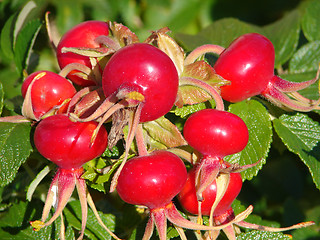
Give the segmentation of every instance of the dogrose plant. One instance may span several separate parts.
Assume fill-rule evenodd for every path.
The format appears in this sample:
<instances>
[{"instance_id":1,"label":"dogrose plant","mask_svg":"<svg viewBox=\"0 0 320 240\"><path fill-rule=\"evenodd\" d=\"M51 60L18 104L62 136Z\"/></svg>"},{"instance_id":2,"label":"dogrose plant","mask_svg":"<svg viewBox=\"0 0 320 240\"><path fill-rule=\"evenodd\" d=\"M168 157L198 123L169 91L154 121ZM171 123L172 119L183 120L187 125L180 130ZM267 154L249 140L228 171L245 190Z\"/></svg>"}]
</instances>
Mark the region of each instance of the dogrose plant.
<instances>
[{"instance_id":1,"label":"dogrose plant","mask_svg":"<svg viewBox=\"0 0 320 240\"><path fill-rule=\"evenodd\" d=\"M16 235L25 234L38 238L83 239L148 239L157 234L161 240L178 237L184 240L189 239L189 233L196 239L219 239L221 230L229 240L254 238L265 239L290 239L290 235L281 232L307 227L312 229L316 223L310 220L282 227L277 224L263 224L250 218L255 206L250 205L246 208L235 200L243 187L243 181L254 178L265 163L272 146L273 132L277 134L287 148L298 155L309 168L314 184L320 186L316 148L319 144L320 125L308 115L317 114L320 107L319 86L319 66L313 67L311 79L285 80L276 69L276 46L264 34L263 29L256 29L233 37L227 47L214 43L205 43L187 52L171 35L167 26L153 32L143 41L125 25L116 22L91 20L76 25L61 37L57 45L48 12L45 17L46 28L60 71L55 72L43 69L31 72L27 71L28 56L41 26L38 21L20 25L34 6L30 1L19 14L16 24L12 18L10 25L20 29L28 44L23 45L25 54L19 53L19 40L15 42L14 55L25 56L22 68L24 79L21 89L22 103L18 104L18 112L11 111L4 103L5 97L1 88L0 128L3 134L1 165L2 193L8 191L19 183L19 174L29 174L34 179L28 184L26 196L29 203L23 201L4 205L3 219L10 218L17 212L25 217L19 223L24 224ZM30 210L33 195L45 202L43 209L38 208ZM46 177L56 166L57 170L49 187ZM13 234L8 225L1 225L5 237ZM108 213L100 212L96 209L97 202L102 209L107 209ZM72 196L76 187L78 198ZM18 173L21 164L25 170Z\"/></svg>"}]
</instances>

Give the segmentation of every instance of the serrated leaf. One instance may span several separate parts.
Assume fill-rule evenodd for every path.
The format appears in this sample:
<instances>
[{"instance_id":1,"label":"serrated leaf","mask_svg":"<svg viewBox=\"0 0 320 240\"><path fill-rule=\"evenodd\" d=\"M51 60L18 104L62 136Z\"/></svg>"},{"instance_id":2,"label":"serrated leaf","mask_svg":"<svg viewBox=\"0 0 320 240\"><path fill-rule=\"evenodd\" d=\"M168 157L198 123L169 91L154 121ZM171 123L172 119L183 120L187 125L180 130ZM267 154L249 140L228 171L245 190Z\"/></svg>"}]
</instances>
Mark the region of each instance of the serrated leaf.
<instances>
[{"instance_id":1,"label":"serrated leaf","mask_svg":"<svg viewBox=\"0 0 320 240\"><path fill-rule=\"evenodd\" d=\"M260 161L257 165L253 167L248 169L241 173L243 180L251 180L255 176L265 163L270 147L272 139L272 127L270 118L267 110L262 104L255 100L249 100L230 105L229 112L233 113L239 116L246 124L248 128L249 134L249 140L247 145L244 150L239 153L229 156L225 157L225 160L231 163L237 163L241 165L246 165L255 163L260 160Z\"/></svg>"},{"instance_id":2,"label":"serrated leaf","mask_svg":"<svg viewBox=\"0 0 320 240\"><path fill-rule=\"evenodd\" d=\"M170 57L174 63L178 72L179 77L183 71L184 65L184 52L180 46L170 37L166 34L160 32L156 35L158 35L157 43L158 47Z\"/></svg>"},{"instance_id":3,"label":"serrated leaf","mask_svg":"<svg viewBox=\"0 0 320 240\"><path fill-rule=\"evenodd\" d=\"M20 31L17 37L16 43L14 47L14 54L15 52L14 58L18 72L21 73L26 68L28 60L29 60L31 50L35 41L37 35L41 28L42 24L40 20L36 19L27 23L24 28Z\"/></svg>"},{"instance_id":4,"label":"serrated leaf","mask_svg":"<svg viewBox=\"0 0 320 240\"><path fill-rule=\"evenodd\" d=\"M256 239L263 240L292 240L292 238L291 236L280 232L280 233L269 232L263 231L254 230L247 233L241 233L241 234L237 236L237 240L258 240Z\"/></svg>"},{"instance_id":5,"label":"serrated leaf","mask_svg":"<svg viewBox=\"0 0 320 240\"><path fill-rule=\"evenodd\" d=\"M4 186L11 182L14 178L21 164L25 162L32 150L32 146L30 142L30 133L31 129L30 124L26 123L0 123L0 186Z\"/></svg>"},{"instance_id":6,"label":"serrated leaf","mask_svg":"<svg viewBox=\"0 0 320 240\"><path fill-rule=\"evenodd\" d=\"M314 121L306 115L300 113L296 113L291 115L285 114L278 119L273 120L274 127L277 133L289 150L294 153L297 154L307 167L308 167L314 182L317 188L320 189L320 152L319 148L320 142L320 128L319 123Z\"/></svg>"},{"instance_id":7,"label":"serrated leaf","mask_svg":"<svg viewBox=\"0 0 320 240\"><path fill-rule=\"evenodd\" d=\"M16 39L18 35L18 34L22 28L25 23L25 21L30 12L35 8L36 8L36 5L34 1L28 1L19 13L17 19L15 23L14 32L13 31L14 46L15 44Z\"/></svg>"},{"instance_id":8,"label":"serrated leaf","mask_svg":"<svg viewBox=\"0 0 320 240\"><path fill-rule=\"evenodd\" d=\"M105 188L104 183L108 181L113 174L113 173L121 163L122 161L120 160L116 161L111 167L107 173L103 174L98 172L97 169L102 169L106 167L107 165L102 158L97 158L93 160L92 160L84 165L84 167L86 171L82 176L83 179L90 180L86 183L92 188L105 193Z\"/></svg>"},{"instance_id":9,"label":"serrated leaf","mask_svg":"<svg viewBox=\"0 0 320 240\"><path fill-rule=\"evenodd\" d=\"M289 63L289 69L290 73L301 73L306 72L315 71L319 68L320 58L320 40L312 42L311 42L303 46L294 54Z\"/></svg>"},{"instance_id":10,"label":"serrated leaf","mask_svg":"<svg viewBox=\"0 0 320 240\"><path fill-rule=\"evenodd\" d=\"M52 224L44 228L37 232L33 230L29 223L29 221L39 217L41 213L43 205L38 202L25 203L27 202L19 202L11 207L1 219L0 224L0 239L5 240L17 240L26 239L30 240L49 239L60 239L60 225L61 221L59 217L53 224ZM65 235L66 239L74 239L74 232L70 226L66 226L66 233Z\"/></svg>"},{"instance_id":11,"label":"serrated leaf","mask_svg":"<svg viewBox=\"0 0 320 240\"><path fill-rule=\"evenodd\" d=\"M147 136L147 144L149 144L151 149L153 149L154 145L153 146L152 142L156 142L161 144L162 145L166 148L172 148L180 146L187 145L187 144L185 140L180 132L176 126L167 119L165 117L161 117L156 120L147 122L143 124L143 129L145 133Z\"/></svg>"},{"instance_id":12,"label":"serrated leaf","mask_svg":"<svg viewBox=\"0 0 320 240\"><path fill-rule=\"evenodd\" d=\"M298 44L300 29L300 17L299 13L296 9L289 14L277 21L263 28L266 36L270 39L274 46L275 50L275 67L279 66L283 64L291 57L295 50Z\"/></svg>"},{"instance_id":13,"label":"serrated leaf","mask_svg":"<svg viewBox=\"0 0 320 240\"><path fill-rule=\"evenodd\" d=\"M214 100L211 100L209 101L196 104L188 105L184 105L183 107L179 108L177 107L172 110L173 113L177 116L182 117L180 118L185 118L189 115L193 113L203 109L208 108L213 104L214 104Z\"/></svg>"},{"instance_id":14,"label":"serrated leaf","mask_svg":"<svg viewBox=\"0 0 320 240\"><path fill-rule=\"evenodd\" d=\"M17 15L18 14L10 16L10 17L6 22L4 26L1 31L1 49L7 59L13 59L13 37L14 25Z\"/></svg>"},{"instance_id":15,"label":"serrated leaf","mask_svg":"<svg viewBox=\"0 0 320 240\"><path fill-rule=\"evenodd\" d=\"M112 238L109 234L98 222L91 208L88 208L88 217L85 231L85 235L90 239L93 240L108 239L112 239ZM69 224L76 229L80 230L81 228L81 218L82 220L81 211L81 207L79 201L73 201L68 203L68 205L64 210L65 217ZM102 212L98 212L100 217L104 223L111 231L115 231L115 216L112 214L103 214Z\"/></svg>"},{"instance_id":16,"label":"serrated leaf","mask_svg":"<svg viewBox=\"0 0 320 240\"><path fill-rule=\"evenodd\" d=\"M320 40L320 34L319 30L320 22L319 14L320 10L320 3L318 0L309 1L309 2L307 6L303 15L301 23L303 32L306 38L311 42L311 41Z\"/></svg>"}]
</instances>

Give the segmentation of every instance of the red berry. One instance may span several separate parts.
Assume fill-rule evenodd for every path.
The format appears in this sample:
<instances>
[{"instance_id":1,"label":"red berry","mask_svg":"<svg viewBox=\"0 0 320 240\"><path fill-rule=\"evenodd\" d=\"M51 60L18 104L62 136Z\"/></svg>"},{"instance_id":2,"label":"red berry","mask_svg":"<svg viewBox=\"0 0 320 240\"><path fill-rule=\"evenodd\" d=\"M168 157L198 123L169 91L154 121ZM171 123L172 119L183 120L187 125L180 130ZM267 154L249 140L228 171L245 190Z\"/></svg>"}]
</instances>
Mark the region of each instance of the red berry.
<instances>
[{"instance_id":1,"label":"red berry","mask_svg":"<svg viewBox=\"0 0 320 240\"><path fill-rule=\"evenodd\" d=\"M249 33L241 36L232 42L229 47L223 51L217 60L214 66L216 73L225 79L231 81L230 85L221 86L221 95L223 99L232 102L238 102L253 96L261 94L264 91L274 75L274 68L275 54L273 44L265 36L255 33Z\"/></svg>"},{"instance_id":2,"label":"red berry","mask_svg":"<svg viewBox=\"0 0 320 240\"><path fill-rule=\"evenodd\" d=\"M101 21L92 20L90 21L82 22L74 27L64 34L59 43L57 47L57 58L60 68L62 69L66 66L71 63L79 63L84 65L92 69L92 66L89 57L84 56L70 52L62 53L62 47L87 48L96 48L101 46L94 41L98 36L103 35L107 36L109 33L108 23ZM83 86L95 85L95 81L85 80L81 77L74 75L78 72L75 70L68 74L68 78L78 85Z\"/></svg>"},{"instance_id":3,"label":"red berry","mask_svg":"<svg viewBox=\"0 0 320 240\"><path fill-rule=\"evenodd\" d=\"M120 197L127 203L147 206L151 209L163 207L170 203L173 198L177 195L186 182L187 176L187 172L184 164L181 159L172 153L160 150L154 152L149 155L145 156L134 157L127 162L122 170L118 180L117 190Z\"/></svg>"},{"instance_id":4,"label":"red berry","mask_svg":"<svg viewBox=\"0 0 320 240\"><path fill-rule=\"evenodd\" d=\"M31 96L32 106L34 113L35 117L39 118L46 113L51 109L56 106L62 104L64 100L68 99L73 97L76 92L76 90L70 81L53 72L47 71L38 71L29 75L25 80L22 85L21 91L23 97L25 97L27 90L32 82Z\"/></svg>"},{"instance_id":5,"label":"red berry","mask_svg":"<svg viewBox=\"0 0 320 240\"><path fill-rule=\"evenodd\" d=\"M94 121L88 122L72 122L66 115L58 114L46 118L40 121L35 130L34 137L34 143L40 154L60 167L60 168L67 169L79 168L85 163L101 155L105 150L107 146L107 131L102 127L100 128L96 138L91 145L91 137L98 124Z\"/></svg>"},{"instance_id":6,"label":"red berry","mask_svg":"<svg viewBox=\"0 0 320 240\"><path fill-rule=\"evenodd\" d=\"M119 50L111 57L106 66L103 73L102 80L103 89L106 96L108 96L122 89L126 89L129 91L136 91L140 93L144 96L143 107L141 115L140 122L144 122L154 120L166 114L172 107L176 99L179 82L178 74L174 64L168 55L167 55L159 49L149 44L143 43L137 43L126 46Z\"/></svg>"},{"instance_id":7,"label":"red berry","mask_svg":"<svg viewBox=\"0 0 320 240\"><path fill-rule=\"evenodd\" d=\"M223 214L231 208L232 203L241 191L242 183L241 173L230 173L230 177L229 184L224 195L217 206L214 211L214 216L218 216ZM179 201L183 207L185 209L192 214L198 215L198 203L196 194L195 179L195 168L194 168L188 172L188 178L186 184L178 195ZM216 198L216 194L217 190L216 179L202 192L203 201L201 203L201 211L202 215L210 216L211 208Z\"/></svg>"},{"instance_id":8,"label":"red berry","mask_svg":"<svg viewBox=\"0 0 320 240\"><path fill-rule=\"evenodd\" d=\"M225 156L240 152L244 149L248 141L248 130L246 125L242 119L236 115L225 111L221 111L214 109L204 109L192 114L187 120L184 126L183 133L188 144L205 156L211 156L223 158Z\"/></svg>"}]
</instances>

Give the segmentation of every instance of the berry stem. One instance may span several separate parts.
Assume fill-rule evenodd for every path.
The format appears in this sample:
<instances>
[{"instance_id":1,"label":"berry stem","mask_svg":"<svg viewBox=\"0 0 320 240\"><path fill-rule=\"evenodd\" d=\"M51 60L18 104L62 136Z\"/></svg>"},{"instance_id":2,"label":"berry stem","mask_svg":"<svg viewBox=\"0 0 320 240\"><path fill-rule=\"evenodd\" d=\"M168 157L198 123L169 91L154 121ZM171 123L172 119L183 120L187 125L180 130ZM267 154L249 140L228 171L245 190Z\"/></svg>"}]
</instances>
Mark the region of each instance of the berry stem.
<instances>
[{"instance_id":1,"label":"berry stem","mask_svg":"<svg viewBox=\"0 0 320 240\"><path fill-rule=\"evenodd\" d=\"M142 240L149 240L151 237L153 233L154 229L154 218L151 216L150 216L147 223L144 233Z\"/></svg>"},{"instance_id":2,"label":"berry stem","mask_svg":"<svg viewBox=\"0 0 320 240\"><path fill-rule=\"evenodd\" d=\"M113 40L111 37L102 35L100 36L98 36L95 40L96 43L106 46L109 50L110 48L110 53L113 52L114 52L120 49L121 47L119 43L119 42Z\"/></svg>"},{"instance_id":3,"label":"berry stem","mask_svg":"<svg viewBox=\"0 0 320 240\"><path fill-rule=\"evenodd\" d=\"M82 219L81 231L80 235L77 240L79 240L83 239L85 228L87 220L88 209L87 207L86 188L86 184L85 180L81 178L81 174L77 175L76 178L76 186L80 202L81 207Z\"/></svg>"},{"instance_id":4,"label":"berry stem","mask_svg":"<svg viewBox=\"0 0 320 240\"><path fill-rule=\"evenodd\" d=\"M213 158L207 157L203 159L202 159L201 163L198 166L195 173L195 180L197 200L201 201L203 200L202 193L217 177L219 173L220 169L220 159L218 158Z\"/></svg>"},{"instance_id":5,"label":"berry stem","mask_svg":"<svg viewBox=\"0 0 320 240\"><path fill-rule=\"evenodd\" d=\"M99 131L99 130L104 123L105 122L109 119L109 117L118 110L126 107L127 105L127 104L126 100L121 100L120 102L114 105L110 108L109 109L103 116L100 120L98 125L94 131L92 135L91 142L93 144L97 135Z\"/></svg>"},{"instance_id":6,"label":"berry stem","mask_svg":"<svg viewBox=\"0 0 320 240\"><path fill-rule=\"evenodd\" d=\"M139 156L144 156L148 154L147 148L144 140L142 124L140 124L142 123L138 124L135 137L138 149Z\"/></svg>"},{"instance_id":7,"label":"berry stem","mask_svg":"<svg viewBox=\"0 0 320 240\"><path fill-rule=\"evenodd\" d=\"M60 236L61 240L65 240L65 226L63 217L63 213L61 213L60 216L61 220L60 229Z\"/></svg>"},{"instance_id":8,"label":"berry stem","mask_svg":"<svg viewBox=\"0 0 320 240\"><path fill-rule=\"evenodd\" d=\"M71 63L67 65L60 71L59 76L65 77L72 71L77 70L81 72L86 75L87 78L91 72L91 69L88 67L82 64L78 63Z\"/></svg>"},{"instance_id":9,"label":"berry stem","mask_svg":"<svg viewBox=\"0 0 320 240\"><path fill-rule=\"evenodd\" d=\"M228 187L230 180L230 174L221 174L214 180L216 180L216 184L217 188L215 201L214 202L211 208L209 221L209 225L212 226L214 225L214 211L223 197Z\"/></svg>"},{"instance_id":10,"label":"berry stem","mask_svg":"<svg viewBox=\"0 0 320 240\"><path fill-rule=\"evenodd\" d=\"M293 82L285 80L275 75L271 81L273 82L273 86L278 89L282 92L292 92L301 90L311 85L317 81L319 77L320 69L320 67L317 72L316 77L310 80L302 82Z\"/></svg>"},{"instance_id":11,"label":"berry stem","mask_svg":"<svg viewBox=\"0 0 320 240\"><path fill-rule=\"evenodd\" d=\"M110 188L110 192L113 192L115 189L117 184L118 178L121 172L121 171L125 164L127 160L130 148L136 133L137 127L140 121L141 112L144 105L143 103L139 103L134 114L130 117L128 126L129 132L128 130L128 135L126 140L125 149L125 153L124 158L121 164L114 175L112 179Z\"/></svg>"},{"instance_id":12,"label":"berry stem","mask_svg":"<svg viewBox=\"0 0 320 240\"><path fill-rule=\"evenodd\" d=\"M175 225L176 226L174 226L177 231L178 232L181 239L182 240L187 240L187 238L183 229L184 228L179 227Z\"/></svg>"},{"instance_id":13,"label":"berry stem","mask_svg":"<svg viewBox=\"0 0 320 240\"><path fill-rule=\"evenodd\" d=\"M187 85L189 85L201 88L209 94L210 94L212 99L214 99L214 100L216 104L216 109L219 110L224 111L224 104L223 100L220 95L217 89L216 89L210 85L200 80L194 78L188 77L181 77L180 80L180 86Z\"/></svg>"},{"instance_id":14,"label":"berry stem","mask_svg":"<svg viewBox=\"0 0 320 240\"><path fill-rule=\"evenodd\" d=\"M171 148L167 150L175 154L181 158L185 159L187 161L192 164L196 163L195 162L193 158L193 157L192 153L189 152L180 148Z\"/></svg>"},{"instance_id":15,"label":"berry stem","mask_svg":"<svg viewBox=\"0 0 320 240\"><path fill-rule=\"evenodd\" d=\"M214 53L218 55L219 55L226 49L223 47L218 45L210 44L207 44L200 46L195 49L185 58L185 63L183 64L187 65L192 63L196 61L198 58L207 53Z\"/></svg>"},{"instance_id":16,"label":"berry stem","mask_svg":"<svg viewBox=\"0 0 320 240\"><path fill-rule=\"evenodd\" d=\"M114 106L118 99L116 96L116 94L112 94L104 100L102 104L89 116L85 118L79 118L76 114L72 113L69 114L71 120L83 122L86 122L91 121L96 119L105 113L113 106Z\"/></svg>"},{"instance_id":17,"label":"berry stem","mask_svg":"<svg viewBox=\"0 0 320 240\"><path fill-rule=\"evenodd\" d=\"M316 100L305 99L304 101L301 101L304 97L298 95L298 93L290 94L296 98L298 98L298 100L293 99L289 98L286 94L275 88L271 88L268 92L264 92L262 95L271 102L276 105L281 107L285 107L294 110L298 111L305 112L311 111L318 108L319 107L320 99Z\"/></svg>"},{"instance_id":18,"label":"berry stem","mask_svg":"<svg viewBox=\"0 0 320 240\"><path fill-rule=\"evenodd\" d=\"M234 228L232 225L227 227L221 230L223 230L223 231L226 235L228 239L229 240L236 240L236 236L235 233Z\"/></svg>"},{"instance_id":19,"label":"berry stem","mask_svg":"<svg viewBox=\"0 0 320 240\"><path fill-rule=\"evenodd\" d=\"M167 221L165 213L165 209L163 208L159 208L161 209L151 210L151 217L154 218L154 222L156 226L156 228L158 232L160 240L166 240L167 238Z\"/></svg>"},{"instance_id":20,"label":"berry stem","mask_svg":"<svg viewBox=\"0 0 320 240\"><path fill-rule=\"evenodd\" d=\"M244 221L240 221L235 224L241 227L253 229L264 231L275 232L279 232L286 231L290 230L297 229L310 226L315 224L315 222L311 221L306 222L302 222L288 227L280 228L271 227L250 223Z\"/></svg>"}]
</instances>

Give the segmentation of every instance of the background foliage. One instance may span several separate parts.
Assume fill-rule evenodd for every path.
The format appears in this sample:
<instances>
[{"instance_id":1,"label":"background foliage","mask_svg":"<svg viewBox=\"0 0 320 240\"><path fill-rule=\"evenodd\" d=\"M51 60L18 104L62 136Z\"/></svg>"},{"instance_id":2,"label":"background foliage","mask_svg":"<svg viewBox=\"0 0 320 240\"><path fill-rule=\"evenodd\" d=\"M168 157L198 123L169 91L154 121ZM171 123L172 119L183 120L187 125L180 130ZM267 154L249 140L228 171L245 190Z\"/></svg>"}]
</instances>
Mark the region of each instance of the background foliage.
<instances>
[{"instance_id":1,"label":"background foliage","mask_svg":"<svg viewBox=\"0 0 320 240\"><path fill-rule=\"evenodd\" d=\"M188 52L201 44L210 43L226 46L236 37L247 32L255 31L266 35L274 44L276 51L276 72L284 78L294 81L303 81L314 77L320 61L320 0L305 1L295 0L241 0L142 0L138 1L126 0L64 0L37 0L23 12L19 12L27 2L23 0L5 0L0 2L0 110L1 116L20 114L22 101L20 90L24 74L40 70L59 71L55 57L50 47L44 24L44 15L46 11L51 11L50 18L56 25L57 42L61 35L76 24L89 19L118 21L127 26L143 40L154 30L167 26L172 30L172 35ZM310 240L320 238L320 191L320 129L318 112L306 113L285 112L270 105L260 98L229 105L229 110L242 117L248 125L252 137L245 152L228 157L228 161L244 164L252 163L261 158L261 163L255 168L244 173L245 183L234 207L239 210L251 203L254 207L254 214L249 217L252 222L275 226L287 226L302 221L315 221L316 225L310 228L292 231L293 239ZM52 176L47 176L38 187L30 202L26 200L26 192L33 179L49 163L34 150L30 136L32 129L30 124L0 123L0 239L57 239L59 231L58 222L36 233L29 227L29 221L40 218L44 198ZM134 207L123 203L116 195L106 195L100 192L103 188L106 178L99 182L89 182L96 203L103 219L119 236L140 239L144 229L145 219ZM75 234L74 229L80 230L80 208L78 200L73 200L65 211L67 239L73 238ZM108 239L108 234L96 223L92 212L89 212L89 220L85 234L88 239ZM185 108L173 112L170 116L178 122L195 109ZM304 96L317 99L317 85L302 92ZM245 232L238 239L254 239L255 233L247 236ZM258 235L259 239L270 239L271 235ZM173 237L177 235L174 230L169 230L168 235ZM209 61L214 61L214 56L207 56ZM90 173L90 164L88 164L86 173ZM103 160L97 159L98 164L104 164ZM280 235L275 235L274 239L280 239ZM254 155L251 149L258 149ZM117 153L113 152L113 157L117 157Z\"/></svg>"}]
</instances>

